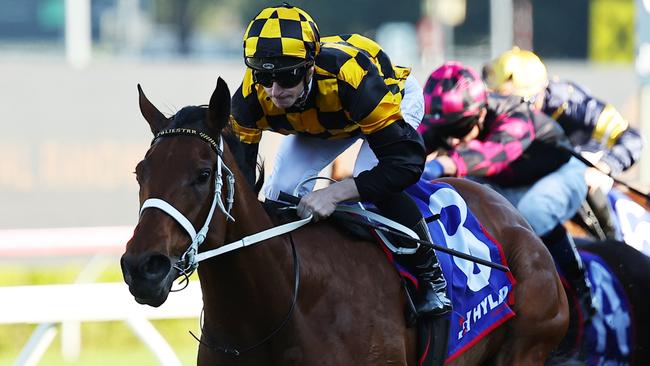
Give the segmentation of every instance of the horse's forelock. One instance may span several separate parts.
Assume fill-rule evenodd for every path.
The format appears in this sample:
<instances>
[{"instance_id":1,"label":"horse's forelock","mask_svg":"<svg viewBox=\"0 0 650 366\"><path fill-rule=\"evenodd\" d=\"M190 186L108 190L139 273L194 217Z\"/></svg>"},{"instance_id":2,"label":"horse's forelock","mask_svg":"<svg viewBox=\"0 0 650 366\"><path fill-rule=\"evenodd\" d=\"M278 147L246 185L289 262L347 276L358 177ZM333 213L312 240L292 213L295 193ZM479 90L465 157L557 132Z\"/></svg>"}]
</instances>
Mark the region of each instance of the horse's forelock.
<instances>
[{"instance_id":1,"label":"horse's forelock","mask_svg":"<svg viewBox=\"0 0 650 366\"><path fill-rule=\"evenodd\" d=\"M180 110L173 116L172 121L170 128L192 128L198 130L202 132L206 132L205 120L207 108L207 106L186 106Z\"/></svg>"}]
</instances>

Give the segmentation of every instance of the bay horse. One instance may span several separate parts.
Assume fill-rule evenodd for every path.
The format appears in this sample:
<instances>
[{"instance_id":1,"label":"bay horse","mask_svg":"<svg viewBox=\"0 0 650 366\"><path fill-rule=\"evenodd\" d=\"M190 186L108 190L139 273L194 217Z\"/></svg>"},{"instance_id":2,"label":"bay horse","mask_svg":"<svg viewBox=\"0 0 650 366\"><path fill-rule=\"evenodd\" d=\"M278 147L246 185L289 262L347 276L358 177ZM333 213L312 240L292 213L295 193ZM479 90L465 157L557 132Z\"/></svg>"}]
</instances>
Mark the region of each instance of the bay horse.
<instances>
[{"instance_id":1,"label":"bay horse","mask_svg":"<svg viewBox=\"0 0 650 366\"><path fill-rule=\"evenodd\" d=\"M416 345L416 327L407 327L405 316L406 300L398 274L376 242L351 237L330 219L304 226L288 234L273 237L253 247L248 247L213 258L198 266L204 309L197 364L204 365L417 365ZM192 269L188 246L205 236L204 244L198 247L199 255L275 226L276 220L266 213L253 188L245 179L238 165L242 164L235 139L220 147L229 134L230 93L226 84L220 77L208 106L187 106L168 119L149 101L138 85L140 109L156 138L136 169L142 214L121 258L122 273L131 293L138 303L157 307L165 302L176 279ZM568 303L551 256L516 209L495 192L470 181L450 178L444 180L455 188L490 234L503 245L507 262L517 282L514 290L516 315L491 332L450 363L459 365L543 365L550 352L558 346L568 326ZM157 209L144 207L153 199L158 201ZM222 170L234 177L234 181L222 178ZM226 204L221 204L221 197L233 198ZM205 224L197 236L194 228Z\"/></svg>"}]
</instances>

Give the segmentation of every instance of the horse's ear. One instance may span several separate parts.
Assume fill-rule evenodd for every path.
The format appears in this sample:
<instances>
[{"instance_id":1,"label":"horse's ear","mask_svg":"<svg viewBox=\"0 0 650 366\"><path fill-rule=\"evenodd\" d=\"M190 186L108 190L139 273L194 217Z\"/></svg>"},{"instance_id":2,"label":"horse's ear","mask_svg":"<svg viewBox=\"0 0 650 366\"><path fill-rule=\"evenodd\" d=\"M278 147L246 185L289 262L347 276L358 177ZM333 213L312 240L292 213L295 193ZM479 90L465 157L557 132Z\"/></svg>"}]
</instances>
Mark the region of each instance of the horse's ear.
<instances>
[{"instance_id":1,"label":"horse's ear","mask_svg":"<svg viewBox=\"0 0 650 366\"><path fill-rule=\"evenodd\" d=\"M230 114L231 96L226 82L219 76L216 87L210 99L208 118L208 125L213 129L220 132L227 124L229 120Z\"/></svg>"},{"instance_id":2,"label":"horse's ear","mask_svg":"<svg viewBox=\"0 0 650 366\"><path fill-rule=\"evenodd\" d=\"M139 94L139 104L141 112L143 116L149 124L152 132L155 136L159 132L166 127L169 121L147 98L144 93L139 83L137 86Z\"/></svg>"}]
</instances>

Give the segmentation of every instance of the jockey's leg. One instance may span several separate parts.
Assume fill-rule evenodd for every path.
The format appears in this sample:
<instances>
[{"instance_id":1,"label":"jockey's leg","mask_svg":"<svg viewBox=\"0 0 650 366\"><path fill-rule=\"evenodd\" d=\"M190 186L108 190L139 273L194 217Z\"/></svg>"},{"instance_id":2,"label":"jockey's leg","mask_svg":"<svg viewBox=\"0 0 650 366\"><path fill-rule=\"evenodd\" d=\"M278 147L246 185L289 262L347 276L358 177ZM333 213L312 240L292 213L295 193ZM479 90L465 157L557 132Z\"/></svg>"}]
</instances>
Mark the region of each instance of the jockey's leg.
<instances>
[{"instance_id":1,"label":"jockey's leg","mask_svg":"<svg viewBox=\"0 0 650 366\"><path fill-rule=\"evenodd\" d=\"M557 264L562 270L567 280L575 290L581 307L581 311L586 321L596 312L592 300L591 291L592 287L582 260L573 240L566 230L563 225L560 224L548 233L541 237Z\"/></svg>"},{"instance_id":2,"label":"jockey's leg","mask_svg":"<svg viewBox=\"0 0 650 366\"><path fill-rule=\"evenodd\" d=\"M571 159L555 171L544 176L527 189L526 193L521 197L515 205L530 224L537 235L542 236L554 229L557 225L567 221L576 214L587 193L587 187L584 176L586 166L575 158Z\"/></svg>"},{"instance_id":3,"label":"jockey's leg","mask_svg":"<svg viewBox=\"0 0 650 366\"><path fill-rule=\"evenodd\" d=\"M446 294L446 281L434 250L430 246L420 245L415 253L411 255L400 255L398 259L400 263L404 264L417 276L420 289L420 295L415 303L418 316L439 316L448 313L451 309L451 303ZM432 242L426 223L412 198L403 192L391 196L383 201L375 203L383 215L415 231L421 240ZM397 240L402 246L413 247L414 243L407 240Z\"/></svg>"},{"instance_id":4,"label":"jockey's leg","mask_svg":"<svg viewBox=\"0 0 650 366\"><path fill-rule=\"evenodd\" d=\"M312 191L316 182L312 180L299 187L298 184L306 179L315 177L330 163L357 140L356 138L337 140L327 140L298 135L289 135L284 138L277 152L272 172L264 187L264 194L267 200L277 200L280 191L298 196L302 196Z\"/></svg>"},{"instance_id":5,"label":"jockey's leg","mask_svg":"<svg viewBox=\"0 0 650 366\"><path fill-rule=\"evenodd\" d=\"M573 158L557 170L544 177L530 187L517 204L517 208L528 221L537 235L541 237L568 280L578 293L583 310L583 314L587 317L593 313L593 307L590 290L591 285L584 271L581 259L573 241L564 228L562 224L576 213L587 192L587 188L584 178L585 165Z\"/></svg>"}]
</instances>

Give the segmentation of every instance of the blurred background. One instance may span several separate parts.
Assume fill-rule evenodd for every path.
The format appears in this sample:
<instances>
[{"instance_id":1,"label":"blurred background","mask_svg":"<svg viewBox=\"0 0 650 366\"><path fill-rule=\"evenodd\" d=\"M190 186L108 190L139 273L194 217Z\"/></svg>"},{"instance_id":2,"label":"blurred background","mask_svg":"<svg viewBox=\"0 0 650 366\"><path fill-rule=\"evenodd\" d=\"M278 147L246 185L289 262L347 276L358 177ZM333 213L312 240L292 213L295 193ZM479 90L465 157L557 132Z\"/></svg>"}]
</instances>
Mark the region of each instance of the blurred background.
<instances>
[{"instance_id":1,"label":"blurred background","mask_svg":"<svg viewBox=\"0 0 650 366\"><path fill-rule=\"evenodd\" d=\"M187 105L207 104L218 75L224 78L234 92L243 77L242 36L248 21L264 6L277 5L278 1L230 0L0 0L0 235L0 313L11 314L0 320L0 364L88 365L117 364L195 364L196 341L186 332L198 330L198 310L175 313L171 310L150 316L133 307L106 320L89 313L82 323L55 307L66 305L32 290L35 285L121 281L118 260L138 216L137 185L132 171L147 149L152 136L139 111L136 85L140 83L150 100L168 115ZM312 14L322 34L361 33L377 40L397 64L411 66L421 83L442 61L456 59L477 67L514 45L537 52L547 64L550 74L582 83L602 99L612 103L650 141L650 0L401 0L362 0L297 1L291 2ZM650 157L647 148L643 160L621 178L646 191L650 186ZM45 308L52 306L50 317L30 318L25 306L10 306L17 295L3 290L21 286L23 296ZM262 154L271 157L280 137L270 134L263 139ZM148 348L167 347L179 358L164 361ZM66 289L70 301L85 296L74 286ZM180 292L170 297L198 299L198 292ZM149 318L174 318L147 322Z\"/></svg>"}]
</instances>

